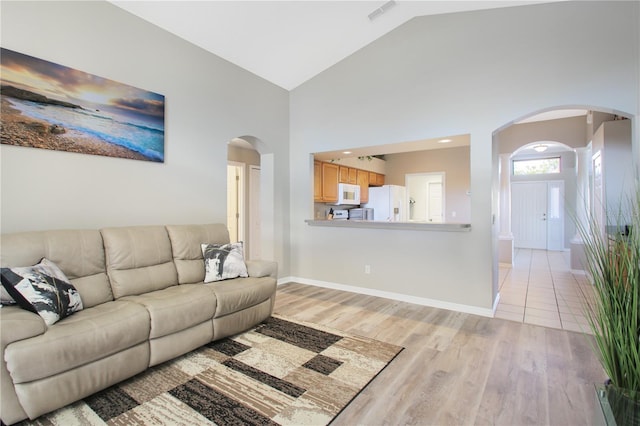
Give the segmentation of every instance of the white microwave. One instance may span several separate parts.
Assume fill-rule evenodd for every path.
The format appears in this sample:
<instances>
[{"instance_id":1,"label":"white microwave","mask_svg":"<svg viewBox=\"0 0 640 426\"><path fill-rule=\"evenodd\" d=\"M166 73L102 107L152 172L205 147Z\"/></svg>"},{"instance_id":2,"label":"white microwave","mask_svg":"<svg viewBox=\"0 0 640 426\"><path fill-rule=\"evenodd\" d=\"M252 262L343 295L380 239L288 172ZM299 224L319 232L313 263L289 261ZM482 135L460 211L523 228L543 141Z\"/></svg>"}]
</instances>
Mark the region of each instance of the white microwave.
<instances>
[{"instance_id":1,"label":"white microwave","mask_svg":"<svg viewBox=\"0 0 640 426\"><path fill-rule=\"evenodd\" d=\"M360 186L351 184L339 183L338 186L338 200L336 205L360 205Z\"/></svg>"}]
</instances>

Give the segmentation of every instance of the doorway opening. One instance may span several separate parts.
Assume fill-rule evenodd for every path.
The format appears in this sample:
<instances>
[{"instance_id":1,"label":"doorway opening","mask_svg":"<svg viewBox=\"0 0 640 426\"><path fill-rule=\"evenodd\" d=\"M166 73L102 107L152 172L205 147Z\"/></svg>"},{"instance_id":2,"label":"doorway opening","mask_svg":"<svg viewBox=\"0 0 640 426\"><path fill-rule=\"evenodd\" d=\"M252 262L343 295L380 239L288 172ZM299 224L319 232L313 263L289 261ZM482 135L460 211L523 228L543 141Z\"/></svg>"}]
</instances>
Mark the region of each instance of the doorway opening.
<instances>
[{"instance_id":1,"label":"doorway opening","mask_svg":"<svg viewBox=\"0 0 640 426\"><path fill-rule=\"evenodd\" d=\"M227 226L231 242L243 241L244 245L244 254L246 259L273 258L273 247L264 244L265 228L268 235L273 228L273 222L268 219L273 215L266 215L273 206L273 201L263 197L273 193L273 188L264 185L262 173L263 167L263 158L267 169L272 166L271 156L267 154L263 155L253 146L262 146L256 138L246 136L242 138L235 138L228 143L227 190Z\"/></svg>"},{"instance_id":2,"label":"doorway opening","mask_svg":"<svg viewBox=\"0 0 640 426\"><path fill-rule=\"evenodd\" d=\"M613 110L586 108L582 109L551 108L511 122L496 130L493 135L494 209L493 272L493 302L506 303L500 298L499 279L505 284L516 269L514 247L520 247L519 252L541 248L547 257L556 250L566 251L559 259L566 263L564 267L575 276L584 275L584 245L576 230L576 223L582 224L599 212L592 207L598 202L606 206L616 205L608 197L612 193L619 198L621 182L625 183L636 168L635 161L637 147L631 142L636 138L632 121ZM531 167L530 171L514 173L513 159L524 160L518 167ZM533 159L551 159L559 157L559 171L554 161L543 161L536 165ZM609 169L602 164L607 155L611 161Z\"/></svg>"},{"instance_id":3,"label":"doorway opening","mask_svg":"<svg viewBox=\"0 0 640 426\"><path fill-rule=\"evenodd\" d=\"M409 221L421 222L440 223L444 222L445 202L445 172L434 172L432 173L423 173L407 174L405 177L405 184L407 188L408 216Z\"/></svg>"}]
</instances>

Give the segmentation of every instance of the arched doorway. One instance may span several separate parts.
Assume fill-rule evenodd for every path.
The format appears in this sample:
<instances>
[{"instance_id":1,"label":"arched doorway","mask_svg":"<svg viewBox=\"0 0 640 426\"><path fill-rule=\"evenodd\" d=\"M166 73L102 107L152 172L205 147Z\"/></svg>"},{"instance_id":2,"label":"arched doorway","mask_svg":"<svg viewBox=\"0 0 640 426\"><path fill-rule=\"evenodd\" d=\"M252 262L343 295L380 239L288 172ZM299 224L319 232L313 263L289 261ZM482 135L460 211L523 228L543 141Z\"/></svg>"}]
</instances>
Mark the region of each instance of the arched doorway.
<instances>
[{"instance_id":1,"label":"arched doorway","mask_svg":"<svg viewBox=\"0 0 640 426\"><path fill-rule=\"evenodd\" d=\"M245 256L249 259L267 259L274 260L275 247L274 210L274 177L273 155L263 141L255 137L246 135L231 139L228 144L227 206L228 216L227 222L231 238L242 239L245 243Z\"/></svg>"},{"instance_id":2,"label":"arched doorway","mask_svg":"<svg viewBox=\"0 0 640 426\"><path fill-rule=\"evenodd\" d=\"M496 161L497 186L499 239L494 257L494 268L500 271L494 282L494 295L499 302L495 315L501 318L518 320L523 322L577 331L588 328L581 320L581 311L572 305L580 301L571 299L576 286L588 285L585 277L576 269L583 269L580 260L582 244L575 230L575 223L593 215L594 188L598 187L597 173L593 171L596 157L618 158L618 164L609 167L610 178L609 187L618 193L619 180L613 177L623 168L627 177L634 174L632 124L630 120L615 113L584 108L584 113L563 115L565 110L544 111L559 117L534 114L526 119L512 122L494 132L494 157ZM560 157L560 166L570 173L559 180L565 181L564 205L565 227L563 251L553 252L543 249L518 249L514 256L515 238L513 206L517 195L512 192L512 181L519 180L527 185L539 181L554 181L553 172L542 173L547 179L540 179L540 175L515 177L513 160ZM606 167L602 167L601 181L606 181ZM538 220L548 219L548 213L545 217L538 213ZM618 149L624 146L622 156ZM605 204L611 201L601 197ZM548 189L543 197L548 199ZM604 194L607 186L602 184Z\"/></svg>"},{"instance_id":3,"label":"arched doorway","mask_svg":"<svg viewBox=\"0 0 640 426\"><path fill-rule=\"evenodd\" d=\"M592 168L591 159L585 156L585 152L589 150L591 141L604 123L626 118L611 110L603 108L595 109L588 107L574 108L552 108L534 113L509 123L495 131L493 135L496 152L496 165L494 171L498 176L497 194L498 198L498 243L497 264L511 264L512 260L513 244L511 200L511 186L514 156L534 156L543 157L556 150L572 150L577 154L564 154L562 160L561 167L579 170L581 162L585 161L589 164L582 164L582 170ZM573 184L567 176L565 188L565 204L573 214L579 214L578 197L581 201L580 206L584 208L584 187L578 195L577 180ZM572 236L574 222L565 220L565 247ZM633 156L631 152L631 122L628 128L629 161ZM547 148L539 153L533 148ZM588 179L590 175L585 175L582 179Z\"/></svg>"}]
</instances>

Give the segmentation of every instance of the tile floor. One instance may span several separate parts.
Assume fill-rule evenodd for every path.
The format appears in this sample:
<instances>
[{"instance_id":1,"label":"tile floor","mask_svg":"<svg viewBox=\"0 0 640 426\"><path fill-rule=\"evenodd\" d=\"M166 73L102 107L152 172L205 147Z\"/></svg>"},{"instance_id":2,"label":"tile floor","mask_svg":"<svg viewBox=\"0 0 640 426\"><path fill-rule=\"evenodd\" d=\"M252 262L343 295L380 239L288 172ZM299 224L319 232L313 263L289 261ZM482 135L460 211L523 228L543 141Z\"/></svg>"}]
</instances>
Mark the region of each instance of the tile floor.
<instances>
[{"instance_id":1,"label":"tile floor","mask_svg":"<svg viewBox=\"0 0 640 426\"><path fill-rule=\"evenodd\" d=\"M584 295L592 295L591 285L585 275L572 273L570 267L570 253L553 251L525 249L516 249L513 267L500 266L500 298L495 317L521 322L561 329L582 332L590 332L588 323L583 313L582 302Z\"/></svg>"}]
</instances>

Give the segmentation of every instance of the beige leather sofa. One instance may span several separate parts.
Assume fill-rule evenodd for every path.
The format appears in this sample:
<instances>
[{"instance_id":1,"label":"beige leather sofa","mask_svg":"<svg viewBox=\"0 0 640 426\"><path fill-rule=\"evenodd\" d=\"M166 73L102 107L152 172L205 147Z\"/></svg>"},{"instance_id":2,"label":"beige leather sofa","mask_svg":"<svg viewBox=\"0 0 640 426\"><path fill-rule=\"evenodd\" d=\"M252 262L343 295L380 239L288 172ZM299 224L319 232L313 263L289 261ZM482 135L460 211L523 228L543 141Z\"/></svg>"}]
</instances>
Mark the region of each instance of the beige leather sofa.
<instances>
[{"instance_id":1,"label":"beige leather sofa","mask_svg":"<svg viewBox=\"0 0 640 426\"><path fill-rule=\"evenodd\" d=\"M275 302L277 267L276 262L246 261L249 277L203 284L205 271L201 243L229 243L227 227L220 224L204 225L152 226L81 230L45 231L2 235L0 265L4 267L28 266L38 263L43 256L58 265L81 295L84 309L47 327L39 315L15 306L3 306L0 310L0 338L3 357L0 370L0 417L4 423L11 424L27 418L32 419L78 400L207 343L245 330L269 317Z\"/></svg>"}]
</instances>

